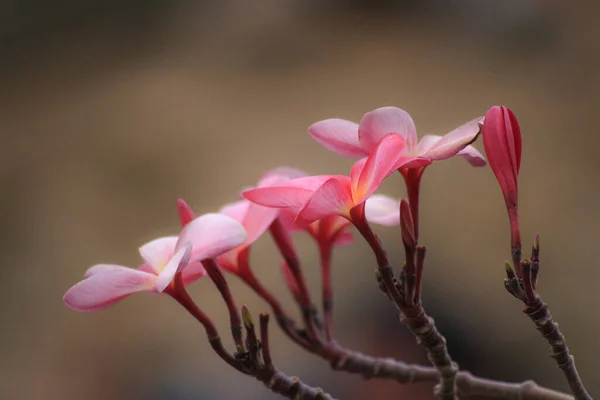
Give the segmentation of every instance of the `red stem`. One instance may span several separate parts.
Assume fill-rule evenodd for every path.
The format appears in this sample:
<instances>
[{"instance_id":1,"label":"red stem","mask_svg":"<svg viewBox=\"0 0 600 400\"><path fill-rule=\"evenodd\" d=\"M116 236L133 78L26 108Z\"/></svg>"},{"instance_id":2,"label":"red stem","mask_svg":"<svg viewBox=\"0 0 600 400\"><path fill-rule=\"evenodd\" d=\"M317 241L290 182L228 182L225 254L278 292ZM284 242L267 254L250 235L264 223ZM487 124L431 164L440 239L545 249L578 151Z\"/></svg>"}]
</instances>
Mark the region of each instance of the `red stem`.
<instances>
[{"instance_id":1,"label":"red stem","mask_svg":"<svg viewBox=\"0 0 600 400\"><path fill-rule=\"evenodd\" d=\"M201 323L205 330L212 348L225 362L240 372L246 374L236 359L230 354L223 347L216 327L209 317L201 310L191 298L185 288L182 281L182 273L177 273L174 279L174 285L168 288L165 292L178 302L182 306L199 322Z\"/></svg>"},{"instance_id":2,"label":"red stem","mask_svg":"<svg viewBox=\"0 0 600 400\"><path fill-rule=\"evenodd\" d=\"M238 349L240 348L244 349L242 334L242 323L238 308L232 295L228 285L221 271L219 266L214 259L204 259L202 263L207 273L219 291L227 306L230 318L232 336Z\"/></svg>"},{"instance_id":3,"label":"red stem","mask_svg":"<svg viewBox=\"0 0 600 400\"><path fill-rule=\"evenodd\" d=\"M330 341L332 337L333 311L333 295L331 273L332 246L330 242L319 244L319 245L322 279L322 302L324 322L324 328L326 340Z\"/></svg>"},{"instance_id":4,"label":"red stem","mask_svg":"<svg viewBox=\"0 0 600 400\"><path fill-rule=\"evenodd\" d=\"M419 168L410 168L400 169L400 172L403 176L405 181L409 203L414 224L415 241L418 241L419 235L419 204L420 186L422 175L425 169L423 166Z\"/></svg>"},{"instance_id":5,"label":"red stem","mask_svg":"<svg viewBox=\"0 0 600 400\"><path fill-rule=\"evenodd\" d=\"M272 365L272 360L270 351L270 347L268 331L269 318L269 314L261 313L259 317L260 319L260 337L262 348L263 361L266 366Z\"/></svg>"},{"instance_id":6,"label":"red stem","mask_svg":"<svg viewBox=\"0 0 600 400\"><path fill-rule=\"evenodd\" d=\"M372 230L364 214L364 203L355 207L350 211L351 217L351 221L355 226L359 232L367 242L371 248L376 258L378 266L378 270L380 271L382 280L388 293L396 305L401 304L402 300L398 289L394 283L392 271L389 262L386 251L383 248L379 239Z\"/></svg>"},{"instance_id":7,"label":"red stem","mask_svg":"<svg viewBox=\"0 0 600 400\"><path fill-rule=\"evenodd\" d=\"M321 342L320 334L315 322L315 312L306 283L301 268L298 258L289 234L279 219L275 219L269 228L272 238L290 269L298 287L299 291L298 301L300 301L300 305L303 318L309 337L317 343Z\"/></svg>"},{"instance_id":8,"label":"red stem","mask_svg":"<svg viewBox=\"0 0 600 400\"><path fill-rule=\"evenodd\" d=\"M312 346L307 341L297 334L293 326L292 320L287 316L281 304L277 298L265 288L255 276L245 260L244 263L239 265L240 271L244 272L237 275L259 296L269 304L276 318L279 325L286 335L294 342L307 350L312 351L310 348Z\"/></svg>"},{"instance_id":9,"label":"red stem","mask_svg":"<svg viewBox=\"0 0 600 400\"><path fill-rule=\"evenodd\" d=\"M269 229L273 240L293 274L298 285L303 307L310 305L310 297L306 283L304 279L298 258L290 236L283 226L279 219L276 219L271 225Z\"/></svg>"}]
</instances>

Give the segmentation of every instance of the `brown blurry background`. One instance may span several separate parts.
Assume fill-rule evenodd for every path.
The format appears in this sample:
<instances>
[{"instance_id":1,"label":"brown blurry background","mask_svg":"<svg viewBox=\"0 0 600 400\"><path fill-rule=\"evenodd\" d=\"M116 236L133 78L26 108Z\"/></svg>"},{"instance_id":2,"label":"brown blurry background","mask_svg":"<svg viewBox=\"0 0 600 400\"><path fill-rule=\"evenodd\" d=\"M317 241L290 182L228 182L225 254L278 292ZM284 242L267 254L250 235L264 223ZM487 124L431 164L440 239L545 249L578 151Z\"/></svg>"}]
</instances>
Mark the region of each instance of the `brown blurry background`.
<instances>
[{"instance_id":1,"label":"brown blurry background","mask_svg":"<svg viewBox=\"0 0 600 400\"><path fill-rule=\"evenodd\" d=\"M258 383L227 368L210 350L202 329L172 301L158 296L136 295L105 312L81 314L64 307L61 295L92 265L102 261L137 266L137 247L156 236L178 233L175 199L183 196L199 213L215 211L272 166L289 165L314 173L347 173L352 161L326 151L305 133L309 124L331 116L359 120L363 113L379 106L396 105L412 113L420 134L443 133L483 113L493 104L507 104L519 117L524 137L524 156L521 173L521 220L525 240L541 232L543 260L540 289L567 337L581 373L592 394L600 395L599 333L600 235L597 116L599 109L599 7L593 3L538 0L368 1L243 0L182 2L152 1L0 1L0 249L3 289L0 293L0 399L63 400L276 399ZM503 287L503 261L509 257L508 226L501 193L489 168L473 169L460 159L438 163L426 172L422 192L422 242L429 247L424 303L448 338L451 351L461 366L484 376L518 381L530 378L553 388L567 390L561 374L548 356L547 346ZM374 284L372 258L362 241L335 253L336 333L340 343L373 354L426 363L425 358ZM274 327L273 357L284 371L325 388L341 399L431 398L429 386L404 386L331 372L326 363L297 349ZM293 308L282 285L277 254L267 239L258 242L252 261L259 276ZM227 335L225 308L209 281L200 281L191 291ZM306 237L297 238L317 301L319 286L316 251ZM229 277L239 303L247 303L255 314L268 309L233 277ZM398 229L378 228L395 262L401 263ZM405 194L400 176L392 176L381 191L399 197Z\"/></svg>"}]
</instances>

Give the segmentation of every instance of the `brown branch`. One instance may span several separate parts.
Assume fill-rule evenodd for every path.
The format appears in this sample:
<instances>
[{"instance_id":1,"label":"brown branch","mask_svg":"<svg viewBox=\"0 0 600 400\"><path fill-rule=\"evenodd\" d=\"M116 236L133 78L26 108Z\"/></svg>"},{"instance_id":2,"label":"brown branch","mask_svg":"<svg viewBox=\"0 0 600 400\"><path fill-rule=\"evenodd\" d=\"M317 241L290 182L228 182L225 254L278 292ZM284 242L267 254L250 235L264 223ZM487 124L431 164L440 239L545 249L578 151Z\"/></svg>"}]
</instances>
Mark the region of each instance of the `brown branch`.
<instances>
[{"instance_id":1,"label":"brown branch","mask_svg":"<svg viewBox=\"0 0 600 400\"><path fill-rule=\"evenodd\" d=\"M333 370L359 374L365 379L384 378L393 379L402 384L411 383L430 382L434 383L440 381L440 374L436 368L408 364L389 358L376 358L358 352L339 348L338 353L338 358L331 363ZM461 371L456 374L457 394L462 398L478 396L494 399L525 400L573 400L573 396L539 386L534 381L527 381L520 383L508 383L477 377L466 371Z\"/></svg>"},{"instance_id":2,"label":"brown branch","mask_svg":"<svg viewBox=\"0 0 600 400\"><path fill-rule=\"evenodd\" d=\"M326 393L320 388L316 388L309 386L301 381L296 377L290 377L277 370L272 364L270 367L263 370L255 376L260 381L268 388L272 391L285 397L296 400L335 400L332 396Z\"/></svg>"},{"instance_id":3,"label":"brown branch","mask_svg":"<svg viewBox=\"0 0 600 400\"><path fill-rule=\"evenodd\" d=\"M392 379L401 384L425 382L440 382L441 373L435 368L408 364L389 358L374 357L341 347L331 340L321 340L317 343L314 338L304 336L300 338L294 322L285 312L276 298L272 295L255 279L246 282L269 304L275 313L279 325L292 341L308 351L328 361L332 369L360 375L365 379ZM537 400L573 400L571 395L542 387L531 381L519 383L509 383L477 377L466 371L457 371L456 378L457 395L463 398L479 396L492 399ZM391 267L383 265L375 272L380 282L380 287L393 301L396 296L394 303L401 303L402 293L398 289L399 284L394 277ZM292 392L305 386L296 383L295 378L288 377L276 371L264 371L265 375L275 379L273 383L276 390ZM425 256L425 248L417 245L415 272L417 289L414 294L414 299L420 299L420 282ZM267 340L263 340L262 346L263 358L271 359ZM370 244L380 246L377 237L372 233ZM261 374L260 380L269 388L270 380ZM266 322L261 314L261 331L266 332ZM387 261L383 248L380 257L381 261ZM393 287L393 295L387 294L387 287ZM308 389L308 393L316 396L319 393ZM312 303L308 304L313 308Z\"/></svg>"},{"instance_id":4,"label":"brown branch","mask_svg":"<svg viewBox=\"0 0 600 400\"><path fill-rule=\"evenodd\" d=\"M218 356L235 369L242 373L246 373L234 357L225 350L223 346L218 332L213 322L196 304L191 298L183 285L182 274L178 272L174 279L173 286L168 287L165 292L171 296L175 300L193 316L204 327L211 346Z\"/></svg>"},{"instance_id":5,"label":"brown branch","mask_svg":"<svg viewBox=\"0 0 600 400\"><path fill-rule=\"evenodd\" d=\"M406 257L405 265L399 283L394 277L386 252L383 248L378 237L371 229L366 219L358 214L354 214L354 224L370 246L376 258L378 266L378 281L384 285L380 287L394 304L400 312L401 321L410 329L417 339L418 343L424 347L431 363L439 372L439 383L434 390L435 395L443 400L456 400L456 375L458 371L458 365L452 361L446 346L446 341L442 334L436 328L434 320L426 314L421 304L420 297L416 297L415 293L420 295L420 286L425 254L425 248L420 245L417 251L414 229L414 224L407 204L404 200L401 204L400 214L402 234ZM420 259L416 260L417 252Z\"/></svg>"},{"instance_id":6,"label":"brown branch","mask_svg":"<svg viewBox=\"0 0 600 400\"><path fill-rule=\"evenodd\" d=\"M555 359L557 365L563 373L574 395L577 400L591 400L592 398L586 390L575 366L574 358L571 354L565 340L564 336L559 329L558 325L553 319L547 304L546 305L538 295L532 304L526 306L523 311L533 322L538 330L550 345L551 357Z\"/></svg>"},{"instance_id":7,"label":"brown branch","mask_svg":"<svg viewBox=\"0 0 600 400\"><path fill-rule=\"evenodd\" d=\"M458 366L450 357L446 344L446 340L442 334L437 330L434 320L426 314L420 302L414 306L409 308L402 308L403 321L416 337L418 343L424 347L427 351L428 358L434 367L439 371L440 377L440 381L435 390L435 394L441 399L451 400L455 398L456 388L456 377L458 370Z\"/></svg>"},{"instance_id":8,"label":"brown branch","mask_svg":"<svg viewBox=\"0 0 600 400\"><path fill-rule=\"evenodd\" d=\"M593 400L585 388L576 368L573 355L571 355L564 336L559 329L558 325L553 319L548 306L537 293L537 283L539 271L539 257L540 251L539 234L535 237L530 259L520 261L519 270L523 276L516 274L507 262L506 268L507 278L504 282L506 290L514 297L522 301L524 307L523 311L532 321L538 330L550 345L551 357L555 359L558 367L563 373L576 400Z\"/></svg>"},{"instance_id":9,"label":"brown branch","mask_svg":"<svg viewBox=\"0 0 600 400\"><path fill-rule=\"evenodd\" d=\"M360 375L365 379L392 379L401 384L425 382L440 382L440 374L436 368L404 363L390 358L379 358L341 347L331 342L325 342L320 346L310 342L296 342L292 334L291 339L309 352L316 354L329 362L333 370L346 372ZM564 393L542 387L531 381L520 383L509 383L477 377L466 371L459 371L456 376L457 390L460 397L465 397L477 396L495 399L534 400L572 400L572 397ZM280 313L277 320L284 332L295 331L293 320L286 315L281 308L277 308Z\"/></svg>"},{"instance_id":10,"label":"brown branch","mask_svg":"<svg viewBox=\"0 0 600 400\"><path fill-rule=\"evenodd\" d=\"M260 315L260 341L257 340L254 324L251 315L245 305L242 309L243 322L247 333L247 347L248 351L240 361L249 372L253 376L273 392L294 400L335 400L332 396L326 393L322 389L312 387L302 382L296 377L290 377L278 370L271 362L271 357L268 331L269 315L264 313Z\"/></svg>"}]
</instances>

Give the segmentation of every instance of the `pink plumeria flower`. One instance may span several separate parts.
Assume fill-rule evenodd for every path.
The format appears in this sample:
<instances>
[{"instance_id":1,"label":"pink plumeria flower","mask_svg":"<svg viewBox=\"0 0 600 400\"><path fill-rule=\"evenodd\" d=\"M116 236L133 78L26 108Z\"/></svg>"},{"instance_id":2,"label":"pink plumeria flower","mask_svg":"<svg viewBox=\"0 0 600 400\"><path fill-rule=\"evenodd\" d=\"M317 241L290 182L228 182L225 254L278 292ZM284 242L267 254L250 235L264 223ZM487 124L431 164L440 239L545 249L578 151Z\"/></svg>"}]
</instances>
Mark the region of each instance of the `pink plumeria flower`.
<instances>
[{"instance_id":1,"label":"pink plumeria flower","mask_svg":"<svg viewBox=\"0 0 600 400\"><path fill-rule=\"evenodd\" d=\"M521 134L518 122L511 110L502 106L494 106L487 111L483 128L483 142L485 151L492 169L500 185L506 203L511 229L511 246L516 270L519 271L521 244L518 215L518 178L521 162Z\"/></svg>"},{"instance_id":2,"label":"pink plumeria flower","mask_svg":"<svg viewBox=\"0 0 600 400\"><path fill-rule=\"evenodd\" d=\"M205 214L193 220L183 228L179 236L164 237L153 240L140 247L139 251L144 262L137 270L120 265L100 264L93 266L86 272L84 280L76 284L65 293L64 302L68 307L78 311L94 311L104 309L134 293L139 292L167 293L176 274L181 272L184 284L189 284L205 274L200 261L218 256L242 244L246 239L246 233L243 227L232 218L218 214Z\"/></svg>"},{"instance_id":3,"label":"pink plumeria flower","mask_svg":"<svg viewBox=\"0 0 600 400\"><path fill-rule=\"evenodd\" d=\"M321 246L327 246L331 245L344 246L351 244L354 239L353 234L347 230L352 225L348 219L338 215L330 215L307 225L295 223L296 213L291 209L281 209L280 218L288 229L293 232L298 231L305 231ZM365 203L365 215L367 220L384 226L395 226L399 224L399 209L400 201L384 195L374 194Z\"/></svg>"},{"instance_id":4,"label":"pink plumeria flower","mask_svg":"<svg viewBox=\"0 0 600 400\"><path fill-rule=\"evenodd\" d=\"M359 124L341 119L329 119L315 123L309 127L309 133L318 142L327 148L339 154L350 157L364 157L371 154L381 140L391 135L400 136L403 140L389 141L388 146L394 146L390 151L395 151L398 156L426 160L417 166L408 164L397 168L403 175L406 183L409 200L415 224L415 233L418 238L418 204L421 178L425 167L434 161L446 159L458 154L466 159L472 166L480 167L486 164L485 159L471 144L478 136L483 118L477 118L455 129L443 136L425 135L418 141L414 122L408 113L396 107L382 107L367 113L361 119Z\"/></svg>"},{"instance_id":5,"label":"pink plumeria flower","mask_svg":"<svg viewBox=\"0 0 600 400\"><path fill-rule=\"evenodd\" d=\"M474 166L485 166L485 158L470 144L476 139L480 129L479 125L482 121L481 116L455 129L443 136L426 135L418 142L414 123L410 115L404 110L394 107L382 107L367 113L361 119L359 124L341 119L329 119L318 122L309 127L309 133L314 139L325 147L341 155L351 157L366 157L373 151L381 139L389 134L395 134L401 136L404 140L404 144L399 146L404 156L417 157L431 161L446 159L458 154L462 156Z\"/></svg>"},{"instance_id":6,"label":"pink plumeria flower","mask_svg":"<svg viewBox=\"0 0 600 400\"><path fill-rule=\"evenodd\" d=\"M247 237L244 242L227 252L217 257L219 264L227 271L246 279L252 279L252 273L249 268L248 259L250 249L252 244L267 231L272 224L280 215L280 209L271 208L252 203L245 199L227 204L220 209L219 213L235 219L243 226L247 233ZM293 178L306 175L301 171L285 167L281 167L268 171L259 181L256 187L264 187L283 183ZM185 201L179 199L177 203L180 219L183 227L193 219L195 214ZM202 269L201 265L189 266L190 270Z\"/></svg>"},{"instance_id":7,"label":"pink plumeria flower","mask_svg":"<svg viewBox=\"0 0 600 400\"><path fill-rule=\"evenodd\" d=\"M218 213L232 217L243 225L248 234L246 241L242 244L234 249L218 257L218 261L222 267L230 272L240 275L249 274L249 266L247 260L249 254L250 246L269 229L272 224L280 215L280 209L266 207L250 202L245 198L236 202L228 204L221 208ZM296 177L303 176L304 172L291 168L281 167L269 171L263 175L257 184L257 188L272 186L282 184Z\"/></svg>"},{"instance_id":8,"label":"pink plumeria flower","mask_svg":"<svg viewBox=\"0 0 600 400\"><path fill-rule=\"evenodd\" d=\"M277 186L258 188L243 192L244 197L252 202L269 207L286 208L295 214L296 223L308 225L313 222L332 215L338 215L351 221L357 218L361 219L365 217L365 201L374 194L384 180L390 173L399 168L411 166L416 167L426 165L429 161L419 158L398 156L402 153L404 141L403 137L396 135L387 135L372 150L368 157L358 161L352 168L350 177L343 175L329 175L313 176L296 178Z\"/></svg>"}]
</instances>

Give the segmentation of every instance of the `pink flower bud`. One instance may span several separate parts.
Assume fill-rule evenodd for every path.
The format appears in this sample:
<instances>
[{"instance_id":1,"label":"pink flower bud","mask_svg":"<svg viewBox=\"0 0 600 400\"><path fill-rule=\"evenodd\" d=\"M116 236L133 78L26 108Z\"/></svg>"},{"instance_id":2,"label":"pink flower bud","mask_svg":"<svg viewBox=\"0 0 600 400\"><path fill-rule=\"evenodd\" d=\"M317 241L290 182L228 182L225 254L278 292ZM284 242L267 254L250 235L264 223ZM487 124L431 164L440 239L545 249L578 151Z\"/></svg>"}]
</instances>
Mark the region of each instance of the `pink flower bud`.
<instances>
[{"instance_id":1,"label":"pink flower bud","mask_svg":"<svg viewBox=\"0 0 600 400\"><path fill-rule=\"evenodd\" d=\"M521 243L518 216L518 177L521 161L521 133L516 117L508 108L501 106L493 106L486 114L482 131L484 148L490 165L499 183L504 196L509 218L511 231L511 246L513 253L513 261L520 260ZM518 272L519 265L514 265Z\"/></svg>"}]
</instances>

